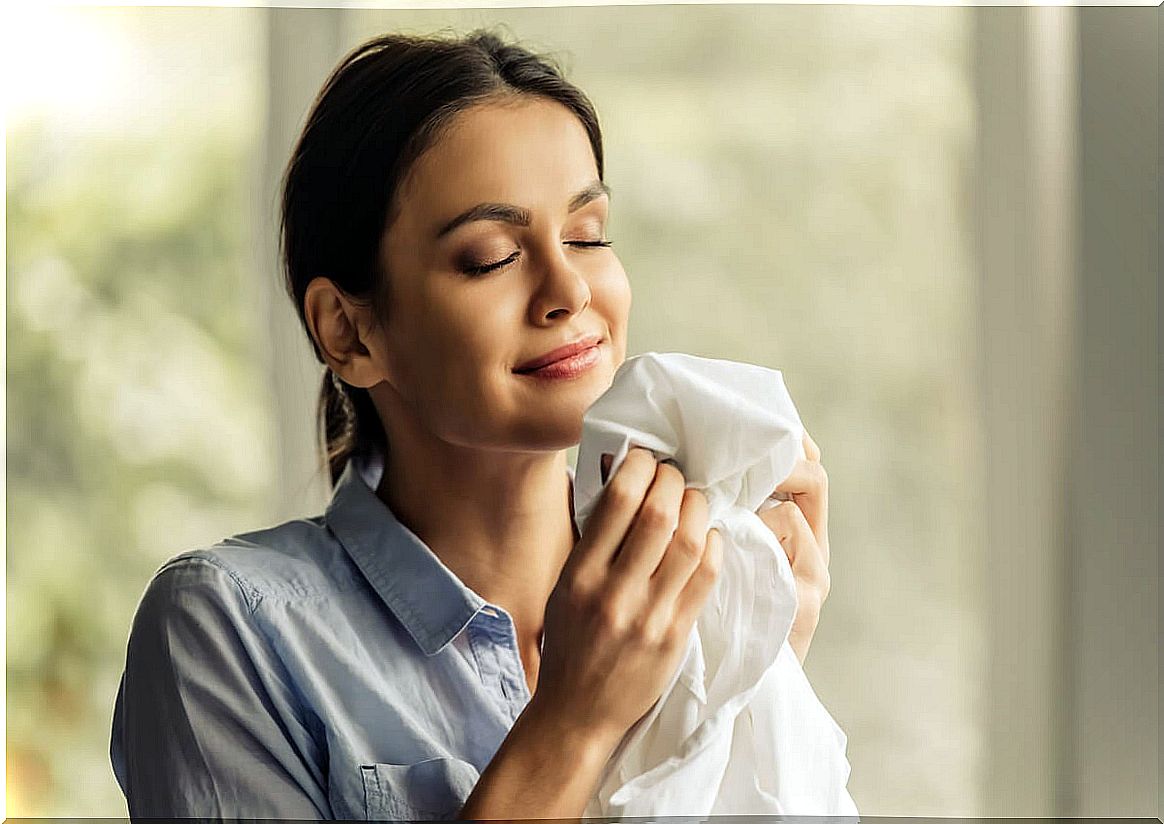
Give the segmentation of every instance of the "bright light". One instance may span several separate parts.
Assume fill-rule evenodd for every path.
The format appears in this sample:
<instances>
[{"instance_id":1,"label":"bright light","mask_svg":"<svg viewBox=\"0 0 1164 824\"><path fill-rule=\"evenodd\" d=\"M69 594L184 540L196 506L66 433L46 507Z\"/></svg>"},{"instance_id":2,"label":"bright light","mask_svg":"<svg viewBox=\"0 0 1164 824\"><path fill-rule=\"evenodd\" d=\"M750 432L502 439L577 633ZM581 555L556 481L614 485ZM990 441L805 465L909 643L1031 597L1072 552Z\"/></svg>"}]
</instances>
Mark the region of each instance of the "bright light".
<instances>
[{"instance_id":1,"label":"bright light","mask_svg":"<svg viewBox=\"0 0 1164 824\"><path fill-rule=\"evenodd\" d=\"M93 9L56 7L34 3L5 4L1 54L3 66L3 113L8 130L32 116L68 113L69 119L86 121L100 116L123 87L129 75L130 47L108 13Z\"/></svg>"}]
</instances>

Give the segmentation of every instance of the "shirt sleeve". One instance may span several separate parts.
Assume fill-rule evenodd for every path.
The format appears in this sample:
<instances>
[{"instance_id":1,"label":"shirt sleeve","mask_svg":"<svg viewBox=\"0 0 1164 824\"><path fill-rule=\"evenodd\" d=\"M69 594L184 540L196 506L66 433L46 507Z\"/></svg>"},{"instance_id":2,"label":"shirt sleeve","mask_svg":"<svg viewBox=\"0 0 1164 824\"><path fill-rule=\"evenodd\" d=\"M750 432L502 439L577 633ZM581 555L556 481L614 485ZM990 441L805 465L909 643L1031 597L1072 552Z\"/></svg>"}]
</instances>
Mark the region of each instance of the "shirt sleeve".
<instances>
[{"instance_id":1,"label":"shirt sleeve","mask_svg":"<svg viewBox=\"0 0 1164 824\"><path fill-rule=\"evenodd\" d=\"M305 760L266 686L277 664L253 619L253 599L224 568L206 559L193 557L174 560L156 573L139 604L130 633L125 667L115 704L110 750L115 775L126 797L130 817L184 817L330 819L327 789L319 783L320 770Z\"/></svg>"}]
</instances>

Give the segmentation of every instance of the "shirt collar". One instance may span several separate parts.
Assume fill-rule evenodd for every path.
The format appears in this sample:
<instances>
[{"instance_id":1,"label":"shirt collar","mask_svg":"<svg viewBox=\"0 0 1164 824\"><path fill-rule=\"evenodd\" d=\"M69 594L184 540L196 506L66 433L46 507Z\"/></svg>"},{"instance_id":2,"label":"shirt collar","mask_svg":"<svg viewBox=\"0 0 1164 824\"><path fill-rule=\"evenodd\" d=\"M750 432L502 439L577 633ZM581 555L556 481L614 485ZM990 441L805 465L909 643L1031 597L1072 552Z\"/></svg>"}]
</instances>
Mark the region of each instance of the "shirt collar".
<instances>
[{"instance_id":1,"label":"shirt collar","mask_svg":"<svg viewBox=\"0 0 1164 824\"><path fill-rule=\"evenodd\" d=\"M426 655L431 656L441 651L472 619L482 608L491 605L459 579L418 536L398 520L392 511L375 493L383 471L383 457L375 451L369 456L352 456L337 482L325 515L326 522L376 592L401 622ZM575 472L568 466L569 474L572 480Z\"/></svg>"},{"instance_id":2,"label":"shirt collar","mask_svg":"<svg viewBox=\"0 0 1164 824\"><path fill-rule=\"evenodd\" d=\"M414 533L398 520L389 508L374 492L382 472L382 459L377 453L368 458L354 457L349 460L338 481L325 515L327 523L376 592L401 622L427 656L437 654L461 631L487 602L463 583Z\"/></svg>"}]
</instances>

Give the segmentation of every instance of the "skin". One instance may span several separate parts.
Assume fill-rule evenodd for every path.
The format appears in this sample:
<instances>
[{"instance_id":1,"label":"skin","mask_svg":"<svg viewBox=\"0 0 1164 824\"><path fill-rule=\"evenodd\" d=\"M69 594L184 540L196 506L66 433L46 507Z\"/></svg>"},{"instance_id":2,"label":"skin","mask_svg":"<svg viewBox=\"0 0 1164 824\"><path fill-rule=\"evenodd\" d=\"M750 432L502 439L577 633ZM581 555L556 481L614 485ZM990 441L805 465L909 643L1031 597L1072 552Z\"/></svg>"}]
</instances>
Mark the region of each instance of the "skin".
<instances>
[{"instance_id":1,"label":"skin","mask_svg":"<svg viewBox=\"0 0 1164 824\"><path fill-rule=\"evenodd\" d=\"M612 248L579 246L578 242L604 240L610 198L604 193L570 213L566 205L599 177L584 127L568 109L552 101L522 97L480 104L458 115L452 128L414 164L398 193L399 213L382 238L380 260L390 282L388 318L375 318L369 306L351 300L324 275L310 282L304 303L309 326L329 366L348 384L368 389L387 433L390 450L378 496L468 587L512 616L531 692L536 691L546 604L576 542L565 450L580 441L583 412L605 391L625 356L631 290L624 268ZM803 603L790 642L803 661L827 593L827 490L817 448L806 436L804 460L781 487L794 501L761 514L789 554ZM517 365L591 332L602 337L598 366L570 381L542 382L513 372ZM482 202L508 203L530 210L528 227L491 219L465 223L441 238L436 231L455 216ZM463 264L500 262L517 251L519 257L500 269L480 275L462 273Z\"/></svg>"},{"instance_id":2,"label":"skin","mask_svg":"<svg viewBox=\"0 0 1164 824\"><path fill-rule=\"evenodd\" d=\"M760 513L759 517L774 533L789 558L797 589L797 612L789 634L789 644L803 665L830 588L828 529L828 478L820 459L820 449L806 431L803 442L804 457L798 461L790 475L773 491L791 497L778 506Z\"/></svg>"}]
</instances>

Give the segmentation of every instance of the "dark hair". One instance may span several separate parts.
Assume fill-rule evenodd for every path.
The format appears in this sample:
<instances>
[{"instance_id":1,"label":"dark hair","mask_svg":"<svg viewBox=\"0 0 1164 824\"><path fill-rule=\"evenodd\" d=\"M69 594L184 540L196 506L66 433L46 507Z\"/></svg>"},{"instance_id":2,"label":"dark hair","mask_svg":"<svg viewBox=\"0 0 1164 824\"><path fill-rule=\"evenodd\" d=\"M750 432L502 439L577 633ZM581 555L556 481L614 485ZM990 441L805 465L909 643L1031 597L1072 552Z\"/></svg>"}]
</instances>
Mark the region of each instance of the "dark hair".
<instances>
[{"instance_id":1,"label":"dark hair","mask_svg":"<svg viewBox=\"0 0 1164 824\"><path fill-rule=\"evenodd\" d=\"M437 141L454 116L479 102L531 94L563 104L577 116L588 133L600 180L604 176L601 134L595 110L584 93L569 82L554 59L504 41L493 32L480 29L457 38L391 33L373 39L352 50L331 73L315 100L284 175L280 230L286 289L295 305L319 362L325 362L306 322L304 300L308 283L316 276L328 276L350 299L372 305L377 321L385 317L390 302L389 273L380 271L378 253L381 238L396 216L398 188L416 159ZM347 385L328 368L324 373L317 411L317 427L322 423L321 462L327 465L332 488L350 457L389 445L368 390Z\"/></svg>"}]
</instances>

